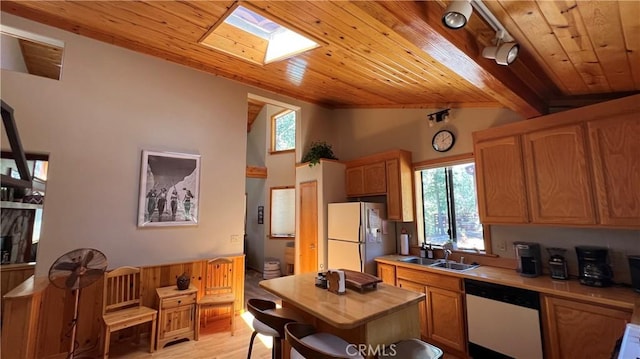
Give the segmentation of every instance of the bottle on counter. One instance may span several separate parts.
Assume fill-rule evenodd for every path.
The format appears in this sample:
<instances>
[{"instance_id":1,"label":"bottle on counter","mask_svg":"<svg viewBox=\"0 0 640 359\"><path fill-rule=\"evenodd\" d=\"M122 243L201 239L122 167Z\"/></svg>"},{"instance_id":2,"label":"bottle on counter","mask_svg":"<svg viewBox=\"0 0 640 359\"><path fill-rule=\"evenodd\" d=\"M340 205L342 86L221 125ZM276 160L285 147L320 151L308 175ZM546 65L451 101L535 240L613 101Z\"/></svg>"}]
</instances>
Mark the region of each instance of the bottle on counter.
<instances>
[{"instance_id":1,"label":"bottle on counter","mask_svg":"<svg viewBox=\"0 0 640 359\"><path fill-rule=\"evenodd\" d=\"M427 247L425 242L423 240L420 250L420 257L422 258L426 258L427 256Z\"/></svg>"},{"instance_id":2,"label":"bottle on counter","mask_svg":"<svg viewBox=\"0 0 640 359\"><path fill-rule=\"evenodd\" d=\"M427 258L432 259L434 258L434 253L430 242L426 251L427 253Z\"/></svg>"}]
</instances>

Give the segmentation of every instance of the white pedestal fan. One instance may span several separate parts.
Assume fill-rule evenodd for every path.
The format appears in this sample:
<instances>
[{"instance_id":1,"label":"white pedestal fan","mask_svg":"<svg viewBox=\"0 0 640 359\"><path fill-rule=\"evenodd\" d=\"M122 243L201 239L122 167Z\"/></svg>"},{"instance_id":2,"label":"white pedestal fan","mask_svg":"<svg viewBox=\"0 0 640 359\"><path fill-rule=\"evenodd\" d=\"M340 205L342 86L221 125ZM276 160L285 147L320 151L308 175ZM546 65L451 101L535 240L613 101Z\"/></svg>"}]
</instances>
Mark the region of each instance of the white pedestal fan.
<instances>
[{"instance_id":1,"label":"white pedestal fan","mask_svg":"<svg viewBox=\"0 0 640 359\"><path fill-rule=\"evenodd\" d=\"M81 248L69 252L61 256L51 266L49 272L49 279L52 284L59 288L72 290L75 295L74 317L71 323L72 327L71 331L71 346L68 358L74 358L76 347L75 343L78 318L78 310L80 294L82 289L92 284L102 277L107 267L107 260L104 254L98 250L90 248Z\"/></svg>"}]
</instances>

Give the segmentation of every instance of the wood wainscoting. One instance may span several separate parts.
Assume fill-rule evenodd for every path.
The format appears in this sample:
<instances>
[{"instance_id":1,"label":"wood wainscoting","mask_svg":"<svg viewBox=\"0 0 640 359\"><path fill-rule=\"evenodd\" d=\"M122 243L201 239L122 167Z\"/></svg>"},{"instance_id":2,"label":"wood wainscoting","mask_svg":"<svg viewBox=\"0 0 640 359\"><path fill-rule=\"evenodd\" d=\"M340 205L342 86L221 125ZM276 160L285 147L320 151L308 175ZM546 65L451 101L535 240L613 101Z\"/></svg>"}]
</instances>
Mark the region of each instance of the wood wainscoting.
<instances>
[{"instance_id":1,"label":"wood wainscoting","mask_svg":"<svg viewBox=\"0 0 640 359\"><path fill-rule=\"evenodd\" d=\"M44 282L45 286L18 286L27 288L19 291L11 291L3 299L7 302L3 305L2 348L2 356L9 358L53 358L68 353L70 346L70 324L74 315L75 296L72 291L60 289L46 283L46 279L30 277L27 281ZM177 277L184 273L190 275L192 284L198 288L198 298L202 295L205 276L205 264L207 259L197 261L142 267L143 271L142 295L143 305L158 308L158 299L156 295L156 288L175 285ZM103 336L102 311L102 298L103 278L81 291L79 302L79 310L76 337L81 352L99 350ZM226 256L234 260L234 274L233 289L236 296L235 314L241 314L244 307L244 278L245 258L243 254L238 256ZM149 336L150 325L141 327L141 332ZM9 325L3 325L10 323L26 323L19 328ZM39 308L36 314L33 308Z\"/></svg>"},{"instance_id":2,"label":"wood wainscoting","mask_svg":"<svg viewBox=\"0 0 640 359\"><path fill-rule=\"evenodd\" d=\"M18 286L34 274L35 266L35 261L30 263L10 264L4 264L0 266L0 285L1 287L0 296L4 297L4 295ZM3 298L0 307L5 308L4 300ZM1 312L0 317L1 319Z\"/></svg>"}]
</instances>

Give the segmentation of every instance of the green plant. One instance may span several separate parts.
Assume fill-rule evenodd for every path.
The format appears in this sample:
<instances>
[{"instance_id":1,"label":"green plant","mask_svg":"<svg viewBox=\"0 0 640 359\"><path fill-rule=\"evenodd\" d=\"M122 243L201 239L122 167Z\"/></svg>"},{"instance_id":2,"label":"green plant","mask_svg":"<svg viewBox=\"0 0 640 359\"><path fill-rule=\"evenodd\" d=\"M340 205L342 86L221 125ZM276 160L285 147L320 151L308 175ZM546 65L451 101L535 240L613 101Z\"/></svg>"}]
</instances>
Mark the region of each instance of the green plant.
<instances>
[{"instance_id":1,"label":"green plant","mask_svg":"<svg viewBox=\"0 0 640 359\"><path fill-rule=\"evenodd\" d=\"M332 150L332 146L323 141L313 141L308 150L302 159L302 162L309 162L309 166L312 167L320 162L321 158L337 160Z\"/></svg>"}]
</instances>

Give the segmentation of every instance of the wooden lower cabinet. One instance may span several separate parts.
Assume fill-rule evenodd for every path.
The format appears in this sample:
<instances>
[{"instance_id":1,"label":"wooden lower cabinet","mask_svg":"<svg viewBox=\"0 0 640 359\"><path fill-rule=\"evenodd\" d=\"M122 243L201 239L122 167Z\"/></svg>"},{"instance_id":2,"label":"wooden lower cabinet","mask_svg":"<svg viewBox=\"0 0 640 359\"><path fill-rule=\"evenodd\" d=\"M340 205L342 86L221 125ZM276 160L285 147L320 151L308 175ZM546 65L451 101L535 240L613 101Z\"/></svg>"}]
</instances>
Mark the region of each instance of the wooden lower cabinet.
<instances>
[{"instance_id":1,"label":"wooden lower cabinet","mask_svg":"<svg viewBox=\"0 0 640 359\"><path fill-rule=\"evenodd\" d=\"M377 263L377 272L378 276L383 282L383 283L396 286L396 266L383 263Z\"/></svg>"},{"instance_id":2,"label":"wooden lower cabinet","mask_svg":"<svg viewBox=\"0 0 640 359\"><path fill-rule=\"evenodd\" d=\"M631 317L631 312L616 308L591 304L549 296L543 295L543 330L545 334L545 344L546 358L610 358L614 349L617 340L623 335L625 328Z\"/></svg>"},{"instance_id":3,"label":"wooden lower cabinet","mask_svg":"<svg viewBox=\"0 0 640 359\"><path fill-rule=\"evenodd\" d=\"M460 352L466 352L466 333L465 326L463 293L434 287L426 286L426 308L427 318L428 338L435 343L441 343Z\"/></svg>"},{"instance_id":4,"label":"wooden lower cabinet","mask_svg":"<svg viewBox=\"0 0 640 359\"><path fill-rule=\"evenodd\" d=\"M421 334L424 340L437 346L457 357L463 358L467 356L466 326L462 279L455 277L401 267L396 267L397 286L426 294L426 300L420 306Z\"/></svg>"},{"instance_id":5,"label":"wooden lower cabinet","mask_svg":"<svg viewBox=\"0 0 640 359\"><path fill-rule=\"evenodd\" d=\"M197 288L192 285L187 289L180 291L174 286L158 288L156 290L159 302L158 310L157 341L157 348L162 349L167 343L181 339L185 339L198 340L198 328L196 328L196 308Z\"/></svg>"},{"instance_id":6,"label":"wooden lower cabinet","mask_svg":"<svg viewBox=\"0 0 640 359\"><path fill-rule=\"evenodd\" d=\"M420 329L420 333L422 338L424 339L428 338L427 318L426 303L424 300L419 303ZM425 293L425 286L421 284L401 279L398 282L398 287L414 291L416 292Z\"/></svg>"}]
</instances>

